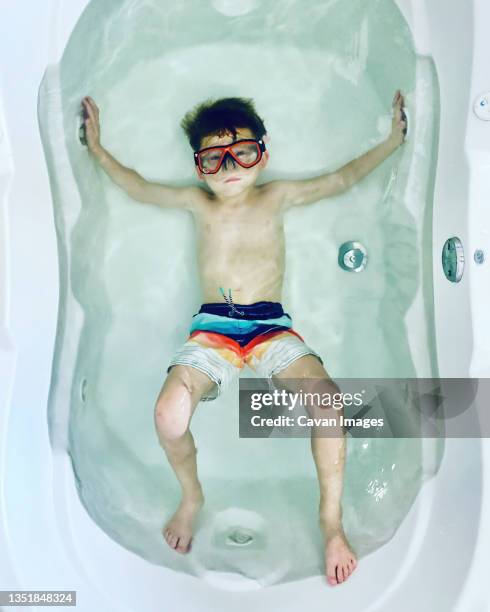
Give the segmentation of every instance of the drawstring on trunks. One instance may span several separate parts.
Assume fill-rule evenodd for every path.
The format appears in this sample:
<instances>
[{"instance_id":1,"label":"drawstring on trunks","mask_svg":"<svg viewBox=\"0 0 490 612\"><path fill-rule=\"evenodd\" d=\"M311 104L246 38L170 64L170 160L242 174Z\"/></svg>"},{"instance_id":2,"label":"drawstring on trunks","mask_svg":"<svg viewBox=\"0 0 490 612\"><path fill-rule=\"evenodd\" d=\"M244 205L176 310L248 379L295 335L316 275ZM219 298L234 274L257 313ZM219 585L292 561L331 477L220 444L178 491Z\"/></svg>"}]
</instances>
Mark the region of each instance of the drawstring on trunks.
<instances>
[{"instance_id":1,"label":"drawstring on trunks","mask_svg":"<svg viewBox=\"0 0 490 612\"><path fill-rule=\"evenodd\" d=\"M223 296L223 297L230 307L232 309L228 312L228 316L233 316L234 312L236 312L241 315L242 315L246 314L242 311L238 310L233 302L231 295L231 289L228 289L228 299L226 296L222 287L220 287L220 290Z\"/></svg>"}]
</instances>

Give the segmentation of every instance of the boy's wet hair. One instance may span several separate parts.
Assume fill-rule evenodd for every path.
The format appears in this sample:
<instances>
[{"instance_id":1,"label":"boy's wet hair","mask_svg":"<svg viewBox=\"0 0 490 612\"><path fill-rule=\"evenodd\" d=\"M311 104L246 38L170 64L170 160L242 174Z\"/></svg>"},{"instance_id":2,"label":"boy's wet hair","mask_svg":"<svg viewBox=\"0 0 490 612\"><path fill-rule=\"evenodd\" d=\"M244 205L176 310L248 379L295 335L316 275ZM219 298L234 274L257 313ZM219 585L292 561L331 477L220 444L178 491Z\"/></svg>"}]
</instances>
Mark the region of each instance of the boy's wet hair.
<instances>
[{"instance_id":1,"label":"boy's wet hair","mask_svg":"<svg viewBox=\"0 0 490 612\"><path fill-rule=\"evenodd\" d=\"M201 146L202 139L207 136L221 136L229 131L236 140L236 128L249 128L254 135L255 139L260 139L267 132L262 119L256 112L252 99L248 99L236 97L229 97L216 100L209 99L199 104L185 115L180 125L184 130L194 151L198 151Z\"/></svg>"}]
</instances>

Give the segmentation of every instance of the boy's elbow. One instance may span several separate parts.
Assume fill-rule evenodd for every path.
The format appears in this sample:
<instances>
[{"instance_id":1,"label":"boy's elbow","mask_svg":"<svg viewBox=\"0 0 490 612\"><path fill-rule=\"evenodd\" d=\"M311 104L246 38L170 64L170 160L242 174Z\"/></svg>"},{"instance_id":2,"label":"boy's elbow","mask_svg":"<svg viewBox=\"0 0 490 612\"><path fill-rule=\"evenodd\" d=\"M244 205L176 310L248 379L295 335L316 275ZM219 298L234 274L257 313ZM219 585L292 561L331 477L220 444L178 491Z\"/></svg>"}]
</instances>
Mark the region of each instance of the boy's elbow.
<instances>
[{"instance_id":1,"label":"boy's elbow","mask_svg":"<svg viewBox=\"0 0 490 612\"><path fill-rule=\"evenodd\" d=\"M346 191L356 182L355 177L352 171L348 169L342 169L337 172L338 175L337 179L338 187L338 192L341 193Z\"/></svg>"},{"instance_id":2,"label":"boy's elbow","mask_svg":"<svg viewBox=\"0 0 490 612\"><path fill-rule=\"evenodd\" d=\"M133 199L140 201L145 201L146 188L147 182L141 176L137 175L138 176L132 176L128 182L125 190L128 195Z\"/></svg>"}]
</instances>

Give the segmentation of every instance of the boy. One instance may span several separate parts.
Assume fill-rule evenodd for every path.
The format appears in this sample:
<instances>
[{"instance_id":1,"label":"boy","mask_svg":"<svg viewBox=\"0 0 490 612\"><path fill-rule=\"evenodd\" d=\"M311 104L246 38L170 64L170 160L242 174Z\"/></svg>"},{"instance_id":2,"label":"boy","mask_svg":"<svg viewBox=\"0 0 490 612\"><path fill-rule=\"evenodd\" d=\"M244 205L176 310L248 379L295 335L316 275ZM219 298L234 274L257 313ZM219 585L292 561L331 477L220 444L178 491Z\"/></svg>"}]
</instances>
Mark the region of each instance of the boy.
<instances>
[{"instance_id":1,"label":"boy","mask_svg":"<svg viewBox=\"0 0 490 612\"><path fill-rule=\"evenodd\" d=\"M181 124L193 148L197 176L206 183L210 191L195 186L175 188L147 181L136 172L119 164L100 144L99 109L90 97L84 97L86 141L91 153L111 179L136 200L164 207L176 207L192 211L198 230L198 262L204 300L199 312L193 318L189 338L172 359L155 407L155 423L159 439L182 487L182 502L163 530L166 543L181 554L189 551L195 517L205 500L197 474L196 451L189 424L198 402L214 400L246 363L262 377L276 379L303 379L320 383L327 392L339 392L324 367L322 359L292 328L291 316L284 312L280 303L284 270L284 246L283 213L293 206L303 206L343 192L370 172L403 143L406 130L403 95L398 91L394 95L392 129L389 138L336 171L310 179L296 181L282 180L256 185L260 171L266 167L269 157L266 130L250 99L228 98L200 104L185 116ZM344 582L357 566L356 556L349 546L342 525L341 501L345 455L345 439L342 431L337 438L311 436L311 445L320 487L319 523L325 539L326 577L331 586Z\"/></svg>"}]
</instances>

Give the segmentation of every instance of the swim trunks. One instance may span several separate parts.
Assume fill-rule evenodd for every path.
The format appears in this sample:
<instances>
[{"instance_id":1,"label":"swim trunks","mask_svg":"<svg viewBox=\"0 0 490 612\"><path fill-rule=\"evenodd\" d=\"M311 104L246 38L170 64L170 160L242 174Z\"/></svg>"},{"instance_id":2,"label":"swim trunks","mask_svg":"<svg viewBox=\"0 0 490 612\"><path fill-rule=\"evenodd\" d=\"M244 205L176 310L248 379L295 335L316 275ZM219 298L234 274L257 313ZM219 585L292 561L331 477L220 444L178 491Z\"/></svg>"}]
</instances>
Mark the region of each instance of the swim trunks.
<instances>
[{"instance_id":1,"label":"swim trunks","mask_svg":"<svg viewBox=\"0 0 490 612\"><path fill-rule=\"evenodd\" d=\"M180 364L190 365L208 375L215 383L213 389L200 400L209 401L217 398L246 364L262 378L268 378L286 367L300 357L311 354L317 357L323 365L321 357L305 343L302 337L292 329L292 321L279 302L261 301L246 305L221 303L207 303L202 305L198 313L194 314L187 341L176 352L167 369L167 374L173 365Z\"/></svg>"}]
</instances>

